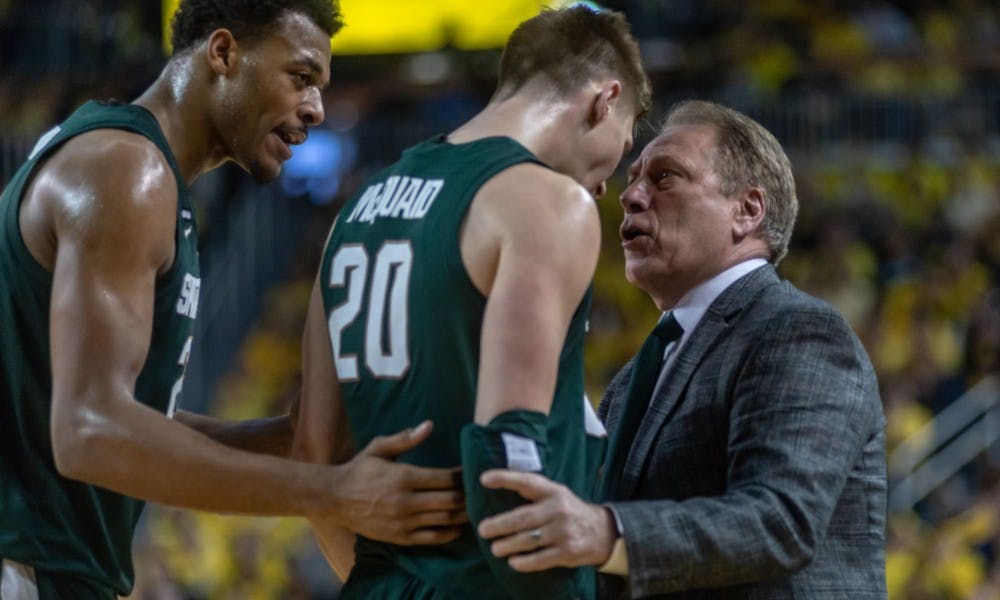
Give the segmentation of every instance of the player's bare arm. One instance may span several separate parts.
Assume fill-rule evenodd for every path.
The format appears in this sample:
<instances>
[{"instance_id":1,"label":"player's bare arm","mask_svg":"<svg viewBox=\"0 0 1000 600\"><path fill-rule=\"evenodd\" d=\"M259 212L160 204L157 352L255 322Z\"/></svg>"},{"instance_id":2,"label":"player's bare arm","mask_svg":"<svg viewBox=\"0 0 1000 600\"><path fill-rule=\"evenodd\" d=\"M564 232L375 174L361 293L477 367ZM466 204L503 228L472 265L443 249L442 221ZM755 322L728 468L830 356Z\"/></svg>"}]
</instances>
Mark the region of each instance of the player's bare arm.
<instances>
[{"instance_id":1,"label":"player's bare arm","mask_svg":"<svg viewBox=\"0 0 1000 600\"><path fill-rule=\"evenodd\" d=\"M28 243L39 262L53 271L53 300L50 314L53 376L52 431L56 465L64 475L140 498L195 508L240 512L305 512L309 499L296 507L267 485L248 485L252 475L263 476L276 486L289 485L275 464L228 449L134 401L133 389L150 344L153 298L157 276L167 270L173 262L177 185L161 153L136 135L114 131L96 131L73 140L42 169L31 188L22 221ZM38 232L46 232L55 243L50 256L32 246ZM311 493L314 502L323 494L318 488ZM103 176L113 171L118 177Z\"/></svg>"},{"instance_id":2,"label":"player's bare arm","mask_svg":"<svg viewBox=\"0 0 1000 600\"><path fill-rule=\"evenodd\" d=\"M422 442L431 431L428 421L415 428L392 436L375 438L356 457L341 397L317 278L311 297L303 338L303 386L295 429L293 458L322 464L341 464L350 474L337 492L344 502L338 519L310 518L313 529L322 551L338 576L345 579L354 563L353 542L355 532L376 539L402 539L408 544L436 544L451 541L460 534L459 526L467 521L456 469L433 469L393 462L395 457Z\"/></svg>"},{"instance_id":3,"label":"player's bare arm","mask_svg":"<svg viewBox=\"0 0 1000 600\"><path fill-rule=\"evenodd\" d=\"M229 421L198 413L181 410L176 410L173 416L175 420L227 446L243 450L286 457L290 456L293 435L294 417L290 414L237 421Z\"/></svg>"},{"instance_id":4,"label":"player's bare arm","mask_svg":"<svg viewBox=\"0 0 1000 600\"><path fill-rule=\"evenodd\" d=\"M542 304L526 307L523 299L540 293L525 285L524 274L512 273L509 280L510 294L502 305L493 305L498 284L504 283L499 268L486 312L493 306L499 309L496 313L494 347L501 352L488 362L487 326L485 322L479 397L477 401L477 422L484 422L502 411L529 405L522 399L532 398L532 410L546 411L552 396L559 346L550 340L556 333L551 327L557 314L564 319L561 336L577 303L567 296L571 293L582 294L595 269L600 234L595 205L590 195L579 197L583 190L577 186L573 194L579 206L588 206L593 222L580 214L574 228L567 220L571 217L550 213L531 214L532 222L519 232L533 237L521 240L521 248L532 252L510 254L539 288L549 281L548 296L541 294ZM491 541L491 551L495 556L507 559L511 567L520 572L535 572L554 567L602 564L610 557L617 535L611 515L604 507L583 502L567 487L534 473L492 469L482 474L481 482L486 488L515 490L530 503L484 520L478 526L478 534ZM546 526L544 545L526 533L551 522L558 526ZM518 378L517 373L531 374L533 379ZM506 337L507 331L517 331L516 336Z\"/></svg>"},{"instance_id":5,"label":"player's bare arm","mask_svg":"<svg viewBox=\"0 0 1000 600\"><path fill-rule=\"evenodd\" d=\"M588 193L569 178L537 165L525 164L508 169L484 185L471 206L462 237L462 257L473 283L488 297L483 325L475 420L482 425L505 411L522 409L548 413L555 387L558 360L568 325L591 280L600 248L600 231L596 205Z\"/></svg>"},{"instance_id":6,"label":"player's bare arm","mask_svg":"<svg viewBox=\"0 0 1000 600\"><path fill-rule=\"evenodd\" d=\"M135 382L149 346L156 277L168 269L173 261L177 186L160 152L136 136L123 132L97 131L70 142L41 169L29 191L21 222L32 255L54 274L51 316L52 368L53 375L52 432L56 465L64 475L139 498L195 509L242 513L294 514L345 521L353 515L350 495L342 502L337 490L363 484L353 463L341 466L314 465L231 449L137 402L133 396ZM406 538L388 536L390 540L405 544ZM115 178L97 176L108 172L119 173ZM390 505L380 517L398 510Z\"/></svg>"},{"instance_id":7,"label":"player's bare arm","mask_svg":"<svg viewBox=\"0 0 1000 600\"><path fill-rule=\"evenodd\" d=\"M511 443L520 445L522 454L541 456L547 443L544 422L550 411L555 393L560 354L572 319L590 283L599 253L599 220L592 196L572 179L537 165L523 164L505 170L483 186L472 203L461 236L462 258L471 280L487 298L482 328L474 425L467 426L462 433L463 470L473 523L494 511L500 497L480 486L478 479L481 470L510 464ZM539 581L505 575L502 580L507 591L515 596L527 595ZM493 457L497 450L487 451L483 448L497 448L508 454L507 463L497 463ZM502 567L484 546L490 567L496 572ZM541 460L532 468L545 469Z\"/></svg>"}]
</instances>

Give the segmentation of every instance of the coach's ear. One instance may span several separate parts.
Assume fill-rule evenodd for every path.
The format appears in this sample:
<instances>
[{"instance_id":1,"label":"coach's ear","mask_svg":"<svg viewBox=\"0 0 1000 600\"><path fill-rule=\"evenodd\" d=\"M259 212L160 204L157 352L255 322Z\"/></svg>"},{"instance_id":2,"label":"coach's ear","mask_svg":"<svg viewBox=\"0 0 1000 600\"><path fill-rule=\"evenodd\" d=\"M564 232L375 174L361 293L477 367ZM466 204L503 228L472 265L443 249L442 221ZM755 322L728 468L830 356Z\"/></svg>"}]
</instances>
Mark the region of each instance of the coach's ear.
<instances>
[{"instance_id":1,"label":"coach's ear","mask_svg":"<svg viewBox=\"0 0 1000 600\"><path fill-rule=\"evenodd\" d=\"M766 198L764 190L758 187L750 187L740 196L734 207L734 216L732 230L734 241L738 242L760 229L766 210Z\"/></svg>"},{"instance_id":2,"label":"coach's ear","mask_svg":"<svg viewBox=\"0 0 1000 600\"><path fill-rule=\"evenodd\" d=\"M611 79L601 84L591 104L591 108L588 121L591 127L595 127L607 118L620 100L622 95L623 88L621 82L615 79Z\"/></svg>"}]
</instances>

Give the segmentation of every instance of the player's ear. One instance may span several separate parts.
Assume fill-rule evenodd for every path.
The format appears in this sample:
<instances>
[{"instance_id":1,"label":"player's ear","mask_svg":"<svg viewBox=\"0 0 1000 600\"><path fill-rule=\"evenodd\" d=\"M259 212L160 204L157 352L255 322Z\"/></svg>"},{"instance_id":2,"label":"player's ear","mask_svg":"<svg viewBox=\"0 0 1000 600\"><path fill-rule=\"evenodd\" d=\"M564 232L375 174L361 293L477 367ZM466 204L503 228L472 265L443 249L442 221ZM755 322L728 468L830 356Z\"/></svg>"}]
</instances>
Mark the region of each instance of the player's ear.
<instances>
[{"instance_id":1,"label":"player's ear","mask_svg":"<svg viewBox=\"0 0 1000 600\"><path fill-rule=\"evenodd\" d=\"M607 187L606 180L602 180L595 188L590 191L592 196L595 200L599 200L604 197L607 192Z\"/></svg>"},{"instance_id":2,"label":"player's ear","mask_svg":"<svg viewBox=\"0 0 1000 600\"><path fill-rule=\"evenodd\" d=\"M589 117L589 122L592 128L599 124L609 116L616 105L620 101L622 94L622 84L617 80L608 80L601 84L598 93L594 96Z\"/></svg>"},{"instance_id":3,"label":"player's ear","mask_svg":"<svg viewBox=\"0 0 1000 600\"><path fill-rule=\"evenodd\" d=\"M226 75L235 66L238 46L236 39L228 29L222 28L213 31L208 37L205 48L205 56L208 63L213 72L219 75Z\"/></svg>"}]
</instances>

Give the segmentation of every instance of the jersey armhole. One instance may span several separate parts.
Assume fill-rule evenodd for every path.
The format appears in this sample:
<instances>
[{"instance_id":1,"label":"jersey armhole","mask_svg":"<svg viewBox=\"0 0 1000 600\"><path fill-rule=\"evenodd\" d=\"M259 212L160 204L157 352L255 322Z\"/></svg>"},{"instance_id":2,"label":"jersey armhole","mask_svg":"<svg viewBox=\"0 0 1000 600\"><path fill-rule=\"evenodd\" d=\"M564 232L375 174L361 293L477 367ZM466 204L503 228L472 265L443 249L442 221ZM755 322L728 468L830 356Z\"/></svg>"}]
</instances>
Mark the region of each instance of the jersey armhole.
<instances>
[{"instance_id":1,"label":"jersey armhole","mask_svg":"<svg viewBox=\"0 0 1000 600\"><path fill-rule=\"evenodd\" d=\"M9 203L2 208L7 211L7 233L10 240L10 247L16 259L13 266L37 285L46 290L51 289L53 273L44 267L29 249L23 235L20 223L20 210L30 186L42 167L48 162L59 148L72 137L69 137L41 150L36 149L32 152L40 154L33 159L33 164L23 173L17 173L12 181L8 184L7 191L12 192L8 197Z\"/></svg>"},{"instance_id":2,"label":"jersey armhole","mask_svg":"<svg viewBox=\"0 0 1000 600\"><path fill-rule=\"evenodd\" d=\"M471 196L460 219L454 232L454 240L456 251L452 253L444 253L443 259L449 272L464 282L475 295L484 302L489 298L474 283L462 257L461 246L462 230L477 195L484 185L509 169L522 164L534 164L543 168L550 168L530 154L504 157L494 169L484 169L484 174L474 180L469 186L467 193Z\"/></svg>"}]
</instances>

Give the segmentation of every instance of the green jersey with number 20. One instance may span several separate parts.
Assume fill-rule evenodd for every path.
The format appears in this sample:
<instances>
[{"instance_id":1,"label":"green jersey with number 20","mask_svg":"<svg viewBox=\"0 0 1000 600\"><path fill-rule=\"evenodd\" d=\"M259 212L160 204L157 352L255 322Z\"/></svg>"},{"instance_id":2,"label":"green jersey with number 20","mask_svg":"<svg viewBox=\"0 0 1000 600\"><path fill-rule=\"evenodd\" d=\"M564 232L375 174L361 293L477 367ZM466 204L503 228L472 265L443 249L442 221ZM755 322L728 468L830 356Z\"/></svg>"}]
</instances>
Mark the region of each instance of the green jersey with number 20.
<instances>
[{"instance_id":1,"label":"green jersey with number 20","mask_svg":"<svg viewBox=\"0 0 1000 600\"><path fill-rule=\"evenodd\" d=\"M374 436L393 433L429 418L435 423L431 437L399 459L423 466L452 467L461 464L459 433L474 417L481 330L486 300L470 280L460 257L459 232L471 201L485 181L515 164L540 161L512 138L492 137L454 146L440 136L407 149L399 161L377 175L341 210L322 257L320 282L335 364L355 449L361 450ZM457 540L444 546L400 547L359 538L356 547L357 565L350 579L405 572L432 589L431 597L506 597L483 558L471 527ZM572 320L560 359L557 387L547 424L549 449L543 457L546 474L588 497L598 458L586 437L582 364L584 331L590 296L589 290ZM359 589L349 580L345 590Z\"/></svg>"}]
</instances>

